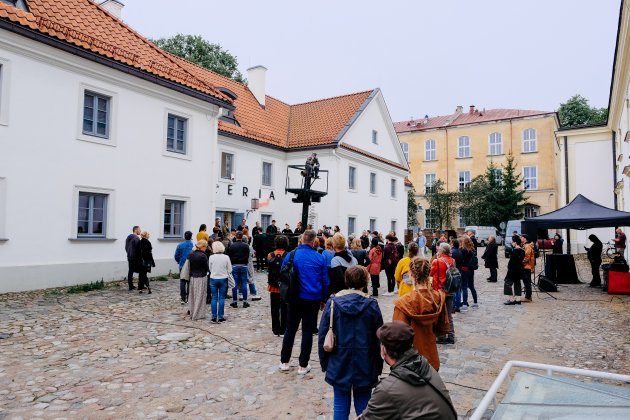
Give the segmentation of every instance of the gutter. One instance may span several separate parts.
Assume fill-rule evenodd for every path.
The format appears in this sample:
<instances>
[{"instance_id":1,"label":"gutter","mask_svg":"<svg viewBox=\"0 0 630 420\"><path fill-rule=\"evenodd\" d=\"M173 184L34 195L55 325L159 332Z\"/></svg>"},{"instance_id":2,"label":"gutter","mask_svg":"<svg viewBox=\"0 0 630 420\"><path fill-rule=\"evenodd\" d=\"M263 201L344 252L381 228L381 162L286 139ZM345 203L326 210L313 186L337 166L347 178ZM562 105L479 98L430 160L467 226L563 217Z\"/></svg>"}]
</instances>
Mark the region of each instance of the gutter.
<instances>
[{"instance_id":1,"label":"gutter","mask_svg":"<svg viewBox=\"0 0 630 420\"><path fill-rule=\"evenodd\" d=\"M616 143L616 131L612 131L612 153L613 157L612 161L613 177L613 186L616 188L618 180L617 179L617 173L616 162L617 158ZM618 210L618 198L617 194L613 189L614 210Z\"/></svg>"},{"instance_id":2,"label":"gutter","mask_svg":"<svg viewBox=\"0 0 630 420\"><path fill-rule=\"evenodd\" d=\"M565 169L565 180L566 178L565 187L565 200L566 206L570 201L569 175L568 149L568 137L564 135L564 147ZM567 254L570 254L571 252L570 229L567 228L566 240L567 248Z\"/></svg>"}]
</instances>

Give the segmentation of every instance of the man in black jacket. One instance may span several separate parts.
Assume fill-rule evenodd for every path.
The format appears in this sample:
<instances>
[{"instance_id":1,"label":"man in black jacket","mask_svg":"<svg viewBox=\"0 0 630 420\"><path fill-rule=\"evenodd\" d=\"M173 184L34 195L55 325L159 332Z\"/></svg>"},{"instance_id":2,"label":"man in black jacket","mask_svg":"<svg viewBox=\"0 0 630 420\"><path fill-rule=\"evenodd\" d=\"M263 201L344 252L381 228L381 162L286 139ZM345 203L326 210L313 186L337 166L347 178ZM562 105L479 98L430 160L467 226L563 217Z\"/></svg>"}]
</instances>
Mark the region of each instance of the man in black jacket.
<instances>
[{"instance_id":1,"label":"man in black jacket","mask_svg":"<svg viewBox=\"0 0 630 420\"><path fill-rule=\"evenodd\" d=\"M276 225L276 221L274 220L272 220L271 225L268 226L266 230L266 233L269 234L276 234L278 233L278 229Z\"/></svg>"},{"instance_id":2,"label":"man in black jacket","mask_svg":"<svg viewBox=\"0 0 630 420\"><path fill-rule=\"evenodd\" d=\"M520 236L514 236L512 239L512 245L513 249L510 255L504 286L504 293L509 299L503 304L507 305L520 305L521 288L521 284L523 268L523 261L525 256L525 252L521 247L522 242ZM512 286L514 286L514 290L512 290Z\"/></svg>"},{"instance_id":3,"label":"man in black jacket","mask_svg":"<svg viewBox=\"0 0 630 420\"><path fill-rule=\"evenodd\" d=\"M486 280L489 282L497 282L498 256L498 247L495 236L489 236L488 243L482 256L485 262L485 267L490 270L490 277Z\"/></svg>"},{"instance_id":4,"label":"man in black jacket","mask_svg":"<svg viewBox=\"0 0 630 420\"><path fill-rule=\"evenodd\" d=\"M134 272L138 272L141 265L140 244L141 239L140 238L141 228L135 225L132 229L132 233L126 238L125 247L128 263L128 274L127 278L129 290L135 290L136 288L133 284L133 276Z\"/></svg>"},{"instance_id":5,"label":"man in black jacket","mask_svg":"<svg viewBox=\"0 0 630 420\"><path fill-rule=\"evenodd\" d=\"M247 308L251 305L247 302L248 280L248 268L250 249L249 245L243 241L243 231L237 231L236 233L235 240L229 247L226 252L229 257L232 264L232 272L234 279L235 285L232 292L233 301L230 306L234 308L238 308L238 290L241 290L243 297L243 308Z\"/></svg>"}]
</instances>

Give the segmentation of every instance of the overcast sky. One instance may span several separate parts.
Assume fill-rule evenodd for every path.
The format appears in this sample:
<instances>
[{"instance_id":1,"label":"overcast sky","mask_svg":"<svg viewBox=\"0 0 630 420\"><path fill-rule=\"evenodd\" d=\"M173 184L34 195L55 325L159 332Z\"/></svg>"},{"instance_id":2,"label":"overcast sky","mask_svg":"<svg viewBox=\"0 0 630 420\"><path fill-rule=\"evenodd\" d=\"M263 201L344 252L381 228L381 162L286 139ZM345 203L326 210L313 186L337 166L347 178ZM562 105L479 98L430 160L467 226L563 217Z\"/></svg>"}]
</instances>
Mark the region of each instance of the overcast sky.
<instances>
[{"instance_id":1,"label":"overcast sky","mask_svg":"<svg viewBox=\"0 0 630 420\"><path fill-rule=\"evenodd\" d=\"M261 64L267 67L267 93L291 104L378 87L382 90L394 121L427 115L433 116L452 113L457 105L475 105L479 108L510 108L555 110L561 102L576 93L584 95L596 106L607 106L619 10L619 0L522 0L518 1L392 0L333 0L301 1L251 0L213 1L191 0L124 0L123 19L146 37L170 36L178 33L197 34L224 47L237 57L241 71L245 74L248 67Z\"/></svg>"}]
</instances>

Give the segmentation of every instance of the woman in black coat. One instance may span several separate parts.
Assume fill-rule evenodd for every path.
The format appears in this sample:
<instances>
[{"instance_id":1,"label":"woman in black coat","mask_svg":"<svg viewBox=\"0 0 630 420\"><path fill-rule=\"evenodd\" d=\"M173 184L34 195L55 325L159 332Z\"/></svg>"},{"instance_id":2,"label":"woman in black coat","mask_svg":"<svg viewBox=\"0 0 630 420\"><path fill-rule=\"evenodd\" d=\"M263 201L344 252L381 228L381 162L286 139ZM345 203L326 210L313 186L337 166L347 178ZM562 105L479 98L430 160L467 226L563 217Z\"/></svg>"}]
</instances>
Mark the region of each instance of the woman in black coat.
<instances>
[{"instance_id":1,"label":"woman in black coat","mask_svg":"<svg viewBox=\"0 0 630 420\"><path fill-rule=\"evenodd\" d=\"M591 264L592 272L592 280L589 286L592 287L601 287L601 282L600 271L599 271L602 261L602 257L603 245L601 241L596 235L592 234L588 238L594 244L589 248L584 247L587 251L587 255L588 259Z\"/></svg>"},{"instance_id":2,"label":"woman in black coat","mask_svg":"<svg viewBox=\"0 0 630 420\"><path fill-rule=\"evenodd\" d=\"M552 253L555 254L562 254L563 252L563 243L564 241L559 233L554 236L554 239L552 247Z\"/></svg>"},{"instance_id":3,"label":"woman in black coat","mask_svg":"<svg viewBox=\"0 0 630 420\"><path fill-rule=\"evenodd\" d=\"M485 262L484 266L490 270L490 277L486 280L489 282L497 282L498 256L498 246L496 242L496 238L494 236L490 236L484 252L482 258Z\"/></svg>"},{"instance_id":4,"label":"woman in black coat","mask_svg":"<svg viewBox=\"0 0 630 420\"><path fill-rule=\"evenodd\" d=\"M154 260L152 253L152 245L149 240L150 234L146 230L141 233L140 247L140 251L142 262L142 266L140 267L139 280L139 286L138 284L139 293L142 293L145 288L148 290L148 294L152 293L151 291L147 274L151 272L151 268L156 266Z\"/></svg>"}]
</instances>

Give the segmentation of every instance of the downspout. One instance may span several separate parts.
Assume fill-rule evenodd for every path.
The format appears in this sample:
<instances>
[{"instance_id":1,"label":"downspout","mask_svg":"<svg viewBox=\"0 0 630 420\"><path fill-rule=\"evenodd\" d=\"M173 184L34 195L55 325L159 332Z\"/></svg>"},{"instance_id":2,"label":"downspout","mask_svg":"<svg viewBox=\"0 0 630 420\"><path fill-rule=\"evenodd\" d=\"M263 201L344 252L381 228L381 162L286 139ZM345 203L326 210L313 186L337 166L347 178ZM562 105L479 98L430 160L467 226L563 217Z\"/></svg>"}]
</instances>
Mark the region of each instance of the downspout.
<instances>
[{"instance_id":1,"label":"downspout","mask_svg":"<svg viewBox=\"0 0 630 420\"><path fill-rule=\"evenodd\" d=\"M613 159L612 163L613 175L613 187L614 209L618 211L618 199L616 191L617 185L617 175L616 162L617 158L616 143L616 131L612 130L612 149Z\"/></svg>"},{"instance_id":2,"label":"downspout","mask_svg":"<svg viewBox=\"0 0 630 420\"><path fill-rule=\"evenodd\" d=\"M568 147L568 140L567 136L564 136L564 149L565 171L565 203L568 204L570 200L569 175ZM566 238L567 248L567 253L570 254L571 252L570 229L567 228Z\"/></svg>"},{"instance_id":3,"label":"downspout","mask_svg":"<svg viewBox=\"0 0 630 420\"><path fill-rule=\"evenodd\" d=\"M446 160L445 158L446 164L446 181L445 179L446 185L446 191L449 192L449 168L448 147L448 128L445 128L445 133L446 153ZM437 144L436 147L437 149Z\"/></svg>"},{"instance_id":4,"label":"downspout","mask_svg":"<svg viewBox=\"0 0 630 420\"><path fill-rule=\"evenodd\" d=\"M337 159L337 182L343 182L342 179L341 170L340 165L341 167L341 158L337 153L337 149L333 147L332 152L333 157ZM341 186L342 185L338 184L336 190L337 188L336 199L336 204L335 206L337 210L337 220L341 220L338 213L340 208L340 196Z\"/></svg>"}]
</instances>

